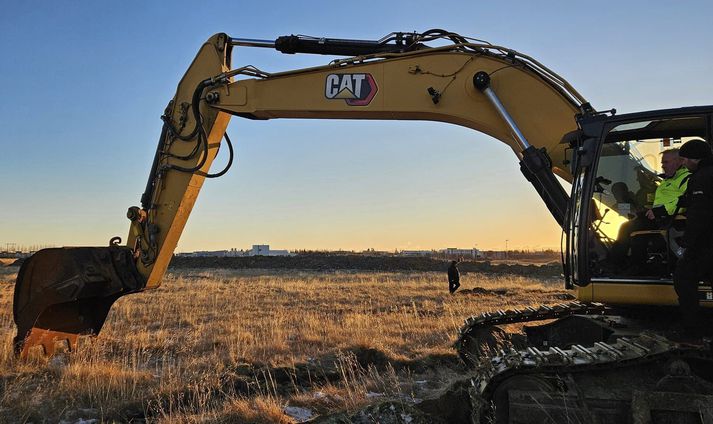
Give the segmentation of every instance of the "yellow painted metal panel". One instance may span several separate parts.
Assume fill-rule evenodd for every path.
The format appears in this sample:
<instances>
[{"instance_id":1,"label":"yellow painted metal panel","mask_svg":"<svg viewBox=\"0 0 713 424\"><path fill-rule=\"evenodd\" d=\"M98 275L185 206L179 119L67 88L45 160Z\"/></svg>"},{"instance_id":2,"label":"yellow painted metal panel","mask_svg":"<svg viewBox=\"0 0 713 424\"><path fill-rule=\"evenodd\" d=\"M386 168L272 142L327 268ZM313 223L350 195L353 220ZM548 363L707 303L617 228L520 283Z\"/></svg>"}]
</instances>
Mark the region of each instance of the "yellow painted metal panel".
<instances>
[{"instance_id":1,"label":"yellow painted metal panel","mask_svg":"<svg viewBox=\"0 0 713 424\"><path fill-rule=\"evenodd\" d=\"M668 305L677 305L677 297L672 284L654 284L632 283L595 283L591 284L593 295L592 300L598 302L615 304Z\"/></svg>"},{"instance_id":2,"label":"yellow painted metal panel","mask_svg":"<svg viewBox=\"0 0 713 424\"><path fill-rule=\"evenodd\" d=\"M585 287L577 287L577 292L576 296L579 301L588 302L593 302L593 284L591 284Z\"/></svg>"},{"instance_id":3,"label":"yellow painted metal panel","mask_svg":"<svg viewBox=\"0 0 713 424\"><path fill-rule=\"evenodd\" d=\"M586 289L590 289L592 294L591 301L613 304L628 305L678 305L678 298L672 283L651 284L635 282L623 282L617 283L613 282L609 283L593 282ZM700 304L705 307L713 307L713 297L710 286L701 285L698 290L703 293L704 300Z\"/></svg>"},{"instance_id":4,"label":"yellow painted metal panel","mask_svg":"<svg viewBox=\"0 0 713 424\"><path fill-rule=\"evenodd\" d=\"M484 95L473 86L472 77L479 71L491 72L493 88L530 143L537 147L546 147L560 175L569 180L569 172L564 164L564 146L560 144L563 135L577 129L575 117L579 109L559 92L533 72L511 64L500 58L465 53L427 52L344 67L328 66L281 74L261 79L249 79L237 81L221 89L221 99L213 106L230 113L265 119L282 118L421 120L439 121L465 126L490 135L516 149L517 143L502 119ZM350 106L342 99L330 99L325 96L325 84L330 74L359 73L372 75L378 87L378 93L367 106ZM431 87L442 93L438 103L434 103L427 90ZM247 93L247 103L241 106L244 89Z\"/></svg>"},{"instance_id":5,"label":"yellow painted metal panel","mask_svg":"<svg viewBox=\"0 0 713 424\"><path fill-rule=\"evenodd\" d=\"M147 277L147 289L158 287L171 259L176 246L204 181L204 175L209 172L211 164L216 155L231 116L208 106L201 101L200 112L203 118L203 126L207 135L208 148L206 160L198 173L187 173L172 169L167 169L161 172L153 198L154 209L148 211L149 221L158 227L157 242L158 249L154 263L146 265L137 259L137 266L140 272ZM227 61L223 34L217 34L209 39L201 48L191 65L179 83L170 111L175 122L186 105L190 105L194 91L201 81L214 77L229 70ZM169 146L164 146L168 153L175 155L188 155L196 145L197 137L189 141L174 140ZM197 166L203 155L201 153L187 160L164 156L159 166L175 165L187 168ZM189 107L186 117L185 132L190 131L196 124ZM138 235L136 231L130 231L127 245L133 247Z\"/></svg>"}]
</instances>

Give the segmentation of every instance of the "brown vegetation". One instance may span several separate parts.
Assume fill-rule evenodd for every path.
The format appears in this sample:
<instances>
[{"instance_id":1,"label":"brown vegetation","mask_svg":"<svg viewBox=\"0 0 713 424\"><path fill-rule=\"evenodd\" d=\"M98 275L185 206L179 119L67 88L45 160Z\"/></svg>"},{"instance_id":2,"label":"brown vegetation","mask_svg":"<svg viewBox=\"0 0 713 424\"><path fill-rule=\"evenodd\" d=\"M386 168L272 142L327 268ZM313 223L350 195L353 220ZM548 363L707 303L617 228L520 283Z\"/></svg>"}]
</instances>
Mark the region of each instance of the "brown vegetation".
<instances>
[{"instance_id":1,"label":"brown vegetation","mask_svg":"<svg viewBox=\"0 0 713 424\"><path fill-rule=\"evenodd\" d=\"M161 289L120 299L115 305L99 338L83 342L79 352L19 362L12 356L11 341L15 330L12 318L12 292L16 268L0 268L0 422L72 422L93 418L101 422L220 422L289 423L295 420L284 413L286 406L306 408L321 416L342 410L354 410L377 400L396 399L404 403L429 397L463 372L451 347L465 316L488 310L557 302L562 298L561 285L519 277L466 273L462 278L463 289L483 288L449 296L443 273L400 273L182 269L167 276Z\"/></svg>"}]
</instances>

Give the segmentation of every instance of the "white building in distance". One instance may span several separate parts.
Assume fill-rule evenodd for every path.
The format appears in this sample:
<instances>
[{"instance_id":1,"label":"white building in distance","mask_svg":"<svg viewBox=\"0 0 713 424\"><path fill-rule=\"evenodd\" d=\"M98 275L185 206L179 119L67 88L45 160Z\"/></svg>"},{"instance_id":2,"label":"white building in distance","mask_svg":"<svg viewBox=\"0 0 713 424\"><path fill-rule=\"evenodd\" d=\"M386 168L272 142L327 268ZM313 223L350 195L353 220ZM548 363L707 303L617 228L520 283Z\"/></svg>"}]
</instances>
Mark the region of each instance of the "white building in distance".
<instances>
[{"instance_id":1,"label":"white building in distance","mask_svg":"<svg viewBox=\"0 0 713 424\"><path fill-rule=\"evenodd\" d=\"M251 250L246 252L246 256L290 256L294 255L287 250L271 250L269 245L253 245Z\"/></svg>"},{"instance_id":2,"label":"white building in distance","mask_svg":"<svg viewBox=\"0 0 713 424\"><path fill-rule=\"evenodd\" d=\"M479 250L475 248L467 249L451 248L448 248L438 251L447 257L463 257L463 258L467 257L475 259L481 256Z\"/></svg>"},{"instance_id":3,"label":"white building in distance","mask_svg":"<svg viewBox=\"0 0 713 424\"><path fill-rule=\"evenodd\" d=\"M448 248L435 251L437 250L403 250L398 253L400 256L413 257L434 257L458 259L459 258L470 258L475 259L482 256L480 251L475 248L468 249L452 248Z\"/></svg>"}]
</instances>

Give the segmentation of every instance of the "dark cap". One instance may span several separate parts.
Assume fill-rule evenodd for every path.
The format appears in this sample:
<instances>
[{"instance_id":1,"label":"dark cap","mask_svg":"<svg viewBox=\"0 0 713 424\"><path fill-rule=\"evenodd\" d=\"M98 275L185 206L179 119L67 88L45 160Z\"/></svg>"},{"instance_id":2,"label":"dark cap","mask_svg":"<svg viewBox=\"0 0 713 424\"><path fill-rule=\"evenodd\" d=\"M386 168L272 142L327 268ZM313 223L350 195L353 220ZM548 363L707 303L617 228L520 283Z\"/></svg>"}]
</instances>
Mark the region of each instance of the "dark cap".
<instances>
[{"instance_id":1,"label":"dark cap","mask_svg":"<svg viewBox=\"0 0 713 424\"><path fill-rule=\"evenodd\" d=\"M713 151L708 143L701 139L693 139L688 141L680 148L679 152L679 156L684 158L693 159L701 159L713 156Z\"/></svg>"}]
</instances>

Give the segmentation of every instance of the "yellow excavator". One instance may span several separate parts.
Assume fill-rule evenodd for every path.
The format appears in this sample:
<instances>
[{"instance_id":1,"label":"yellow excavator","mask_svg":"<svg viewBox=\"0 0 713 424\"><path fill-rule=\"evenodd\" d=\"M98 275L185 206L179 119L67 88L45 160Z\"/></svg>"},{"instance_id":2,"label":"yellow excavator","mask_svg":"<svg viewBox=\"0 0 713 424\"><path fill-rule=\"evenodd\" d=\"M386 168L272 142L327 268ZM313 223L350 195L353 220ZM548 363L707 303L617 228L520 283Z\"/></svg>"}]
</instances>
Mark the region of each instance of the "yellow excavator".
<instances>
[{"instance_id":1,"label":"yellow excavator","mask_svg":"<svg viewBox=\"0 0 713 424\"><path fill-rule=\"evenodd\" d=\"M611 257L620 226L631 218L632 210L645 207L660 179L659 152L695 137L711 141L713 105L617 115L615 110L597 111L566 80L533 58L511 49L439 29L418 33L392 33L377 41L336 39L290 35L271 40L232 38L220 32L203 44L162 115L163 127L140 205L128 208L130 227L126 245L116 236L104 247L70 247L40 250L25 261L19 272L14 293L14 317L18 330L15 340L16 354L26 356L35 346L52 355L58 342L75 349L79 335L98 335L113 303L121 296L159 287L204 180L224 175L232 163L233 147L226 131L231 116L260 120L279 118L425 120L452 123L485 133L511 147L523 172L563 230L563 269L566 289L576 289L577 302L496 312L468 318L456 343L463 361L474 367L471 392L473 421L525 422L655 422L660 419L702 420L660 422L713 422L713 364L711 346L678 344L667 337L677 302L671 277L677 261L675 239L681 225L670 224L659 230L639 232L643 254ZM246 47L273 48L286 54L320 54L340 57L323 66L270 74L253 66L232 67L233 52ZM210 168L224 138L229 157L226 168L213 173ZM525 326L525 335L507 334L502 325L546 321L545 325ZM713 304L710 287L702 283L699 288L700 303L707 308ZM627 203L614 194L613 185L623 183L631 194Z\"/></svg>"}]
</instances>

